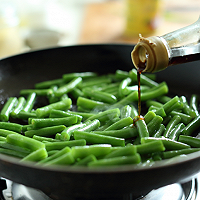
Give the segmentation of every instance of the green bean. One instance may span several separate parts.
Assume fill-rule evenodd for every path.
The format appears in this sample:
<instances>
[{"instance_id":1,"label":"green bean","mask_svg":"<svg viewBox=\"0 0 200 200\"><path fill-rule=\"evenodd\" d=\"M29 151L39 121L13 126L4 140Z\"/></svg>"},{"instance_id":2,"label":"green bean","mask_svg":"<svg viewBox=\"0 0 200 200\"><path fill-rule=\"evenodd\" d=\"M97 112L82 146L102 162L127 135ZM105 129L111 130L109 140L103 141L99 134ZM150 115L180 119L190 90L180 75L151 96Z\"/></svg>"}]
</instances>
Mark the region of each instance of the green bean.
<instances>
[{"instance_id":1,"label":"green bean","mask_svg":"<svg viewBox=\"0 0 200 200\"><path fill-rule=\"evenodd\" d=\"M182 134L187 135L191 135L200 125L200 116L198 116L192 120L189 124L188 123L184 129L183 128Z\"/></svg>"},{"instance_id":2,"label":"green bean","mask_svg":"<svg viewBox=\"0 0 200 200\"><path fill-rule=\"evenodd\" d=\"M22 110L22 111L29 112L31 111L35 103L36 99L36 93L30 93L27 98L26 102Z\"/></svg>"},{"instance_id":3,"label":"green bean","mask_svg":"<svg viewBox=\"0 0 200 200\"><path fill-rule=\"evenodd\" d=\"M165 159L167 159L177 156L184 154L189 154L195 152L200 151L200 148L187 148L189 149L184 149L171 151L167 151L162 153L162 157Z\"/></svg>"},{"instance_id":4,"label":"green bean","mask_svg":"<svg viewBox=\"0 0 200 200\"><path fill-rule=\"evenodd\" d=\"M122 80L129 77L129 72L121 70L116 70L115 73L115 77L120 80Z\"/></svg>"},{"instance_id":5,"label":"green bean","mask_svg":"<svg viewBox=\"0 0 200 200\"><path fill-rule=\"evenodd\" d=\"M107 166L121 165L136 164L140 163L141 159L139 154L137 152L135 155L131 156L127 156L111 158L101 159L94 161L93 161L89 163L88 164L89 167Z\"/></svg>"},{"instance_id":6,"label":"green bean","mask_svg":"<svg viewBox=\"0 0 200 200\"><path fill-rule=\"evenodd\" d=\"M121 118L118 117L114 118L108 121L104 124L99 126L95 131L103 131L108 127L114 123L120 120L120 119Z\"/></svg>"},{"instance_id":7,"label":"green bean","mask_svg":"<svg viewBox=\"0 0 200 200\"><path fill-rule=\"evenodd\" d=\"M89 113L74 111L64 111L68 114L71 115L75 115L82 116L83 120L83 121L90 117L96 115L93 113ZM51 113L53 111L52 109Z\"/></svg>"},{"instance_id":8,"label":"green bean","mask_svg":"<svg viewBox=\"0 0 200 200\"><path fill-rule=\"evenodd\" d=\"M8 134L6 138L8 143L19 146L24 148L31 149L29 150L34 151L41 148L45 148L45 144L32 138L27 137L19 134Z\"/></svg>"},{"instance_id":9,"label":"green bean","mask_svg":"<svg viewBox=\"0 0 200 200\"><path fill-rule=\"evenodd\" d=\"M154 112L150 111L149 111L145 114L144 119L147 125L156 115ZM136 114L136 116L137 116L137 115Z\"/></svg>"},{"instance_id":10,"label":"green bean","mask_svg":"<svg viewBox=\"0 0 200 200\"><path fill-rule=\"evenodd\" d=\"M44 127L44 128L29 130L25 131L25 136L29 137L33 137L33 135L44 136L42 137L46 136L50 136L55 135L55 134L63 131L66 127L63 125L57 125L59 126Z\"/></svg>"},{"instance_id":11,"label":"green bean","mask_svg":"<svg viewBox=\"0 0 200 200\"><path fill-rule=\"evenodd\" d=\"M104 87L103 85L100 90L104 92L111 93L114 91L117 91L118 93L118 86L121 84L118 82L114 83L110 83L109 86L107 83Z\"/></svg>"},{"instance_id":12,"label":"green bean","mask_svg":"<svg viewBox=\"0 0 200 200\"><path fill-rule=\"evenodd\" d=\"M19 152L14 150L2 148L0 148L0 153L3 154L16 157L19 158L25 158L23 157L27 156L27 154L23 152Z\"/></svg>"},{"instance_id":13,"label":"green bean","mask_svg":"<svg viewBox=\"0 0 200 200\"><path fill-rule=\"evenodd\" d=\"M83 91L78 88L75 87L70 93L76 100L79 96L83 97L84 95Z\"/></svg>"},{"instance_id":14,"label":"green bean","mask_svg":"<svg viewBox=\"0 0 200 200\"><path fill-rule=\"evenodd\" d=\"M163 104L154 100L147 100L146 103L147 107L153 106L152 105L157 107L158 108L163 106Z\"/></svg>"},{"instance_id":15,"label":"green bean","mask_svg":"<svg viewBox=\"0 0 200 200\"><path fill-rule=\"evenodd\" d=\"M82 146L86 145L86 141L83 139L79 139L77 140L63 141L55 142L51 142L45 143L45 146L47 151L56 150L60 150L66 147L66 146L70 147L77 146Z\"/></svg>"},{"instance_id":16,"label":"green bean","mask_svg":"<svg viewBox=\"0 0 200 200\"><path fill-rule=\"evenodd\" d=\"M70 92L82 82L82 78L80 77L76 78L75 78L68 83L60 87L54 92L55 96L60 97L64 94L68 93Z\"/></svg>"},{"instance_id":17,"label":"green bean","mask_svg":"<svg viewBox=\"0 0 200 200\"><path fill-rule=\"evenodd\" d=\"M178 115L175 115L169 122L166 127L166 129L163 135L165 137L169 137L171 131L176 125L180 123L181 119L182 118Z\"/></svg>"},{"instance_id":18,"label":"green bean","mask_svg":"<svg viewBox=\"0 0 200 200\"><path fill-rule=\"evenodd\" d=\"M193 118L191 116L181 112L175 111L174 111L170 112L171 117L172 116L179 115L181 118L181 122L183 122L186 126Z\"/></svg>"},{"instance_id":19,"label":"green bean","mask_svg":"<svg viewBox=\"0 0 200 200\"><path fill-rule=\"evenodd\" d=\"M164 104L171 100L173 98L163 95L165 96L161 96L157 98L158 101Z\"/></svg>"},{"instance_id":20,"label":"green bean","mask_svg":"<svg viewBox=\"0 0 200 200\"><path fill-rule=\"evenodd\" d=\"M147 137L149 137L149 133L145 120L141 119L137 120L136 118L137 121L135 123L137 127L140 138Z\"/></svg>"},{"instance_id":21,"label":"green bean","mask_svg":"<svg viewBox=\"0 0 200 200\"><path fill-rule=\"evenodd\" d=\"M146 75L141 74L140 77L141 84L143 84L151 87L159 85L158 84L158 83L152 80L145 76ZM132 80L133 81L137 81L137 70L136 69L132 69L129 73L129 75Z\"/></svg>"},{"instance_id":22,"label":"green bean","mask_svg":"<svg viewBox=\"0 0 200 200\"><path fill-rule=\"evenodd\" d=\"M193 117L193 118L199 115L196 115L196 112L189 106L185 96L181 96L180 99L180 100L183 104L183 111L184 113L189 115Z\"/></svg>"},{"instance_id":23,"label":"green bean","mask_svg":"<svg viewBox=\"0 0 200 200\"><path fill-rule=\"evenodd\" d=\"M53 155L59 151L60 150L54 150L46 152L48 153L48 157L49 157ZM40 162L41 162L41 161L40 160ZM38 163L39 163L39 162L38 161Z\"/></svg>"},{"instance_id":24,"label":"green bean","mask_svg":"<svg viewBox=\"0 0 200 200\"><path fill-rule=\"evenodd\" d=\"M181 124L177 124L174 128L170 133L169 135L169 139L176 140L177 141L179 137L179 136L182 132L182 131L185 126L183 123L179 123Z\"/></svg>"},{"instance_id":25,"label":"green bean","mask_svg":"<svg viewBox=\"0 0 200 200\"><path fill-rule=\"evenodd\" d=\"M27 95L34 93L36 93L36 95L41 96L45 96L49 95L53 93L53 90L51 89L24 89L20 91L20 95L24 96Z\"/></svg>"},{"instance_id":26,"label":"green bean","mask_svg":"<svg viewBox=\"0 0 200 200\"><path fill-rule=\"evenodd\" d=\"M83 79L95 77L97 76L97 73L91 72L78 72L80 73L77 72L75 73L73 73L63 74L62 79L63 77L63 80L67 82L73 80L75 78L81 77Z\"/></svg>"},{"instance_id":27,"label":"green bean","mask_svg":"<svg viewBox=\"0 0 200 200\"><path fill-rule=\"evenodd\" d=\"M0 129L4 129L12 131L19 133L21 133L22 129L22 125L18 124L18 123L4 122L0 122Z\"/></svg>"},{"instance_id":28,"label":"green bean","mask_svg":"<svg viewBox=\"0 0 200 200\"><path fill-rule=\"evenodd\" d=\"M32 152L29 150L29 149L21 147L11 144L7 143L7 139L6 141L0 141L0 147L3 148L13 150L17 152L21 152L28 155L28 154Z\"/></svg>"},{"instance_id":29,"label":"green bean","mask_svg":"<svg viewBox=\"0 0 200 200\"><path fill-rule=\"evenodd\" d=\"M62 131L60 136L59 139L63 141L69 141L72 134L73 134L74 130L78 130L77 129L85 127L87 124L85 123L81 123L83 124L77 124L70 126L66 128Z\"/></svg>"},{"instance_id":30,"label":"green bean","mask_svg":"<svg viewBox=\"0 0 200 200\"><path fill-rule=\"evenodd\" d=\"M18 103L17 104L10 114L13 118L16 118L18 113L23 109L23 105L24 106L26 101L24 97L19 97L18 99Z\"/></svg>"},{"instance_id":31,"label":"green bean","mask_svg":"<svg viewBox=\"0 0 200 200\"><path fill-rule=\"evenodd\" d=\"M78 119L77 123L80 123L81 122L83 117L81 115L75 114L68 112L67 112L60 110L56 110L54 109L50 111L49 118L61 118L66 117L77 116L77 121Z\"/></svg>"},{"instance_id":32,"label":"green bean","mask_svg":"<svg viewBox=\"0 0 200 200\"><path fill-rule=\"evenodd\" d=\"M124 91L126 87L130 85L132 81L131 78L128 77L123 80L121 82L118 88L119 90L119 95L120 97L124 97L125 96Z\"/></svg>"},{"instance_id":33,"label":"green bean","mask_svg":"<svg viewBox=\"0 0 200 200\"><path fill-rule=\"evenodd\" d=\"M0 119L3 121L8 121L10 116L10 114L17 103L17 101L18 101L16 97L10 97L4 105L1 111L0 115Z\"/></svg>"},{"instance_id":34,"label":"green bean","mask_svg":"<svg viewBox=\"0 0 200 200\"><path fill-rule=\"evenodd\" d=\"M56 118L52 118L36 119L38 118L32 119L32 121L33 129L42 128L52 126L56 126L61 125L70 126L77 123L77 116L72 116L70 117Z\"/></svg>"},{"instance_id":35,"label":"green bean","mask_svg":"<svg viewBox=\"0 0 200 200\"><path fill-rule=\"evenodd\" d=\"M122 108L120 111L120 115L121 119L129 117L131 117L132 109L133 108L129 105L127 105L123 107Z\"/></svg>"},{"instance_id":36,"label":"green bean","mask_svg":"<svg viewBox=\"0 0 200 200\"><path fill-rule=\"evenodd\" d=\"M2 136L0 136L0 141L6 142L6 137Z\"/></svg>"},{"instance_id":37,"label":"green bean","mask_svg":"<svg viewBox=\"0 0 200 200\"><path fill-rule=\"evenodd\" d=\"M161 116L157 115L147 124L147 128L150 136L153 136L155 133L159 128L163 120L163 118Z\"/></svg>"},{"instance_id":38,"label":"green bean","mask_svg":"<svg viewBox=\"0 0 200 200\"><path fill-rule=\"evenodd\" d=\"M135 155L137 153L137 149L135 145L130 145L132 146L128 146L121 148L118 149L113 151L105 156L104 158L111 158L125 156Z\"/></svg>"},{"instance_id":39,"label":"green bean","mask_svg":"<svg viewBox=\"0 0 200 200\"><path fill-rule=\"evenodd\" d=\"M37 118L37 117L35 112L26 112L22 110L17 114L17 118L27 120L29 118Z\"/></svg>"},{"instance_id":40,"label":"green bean","mask_svg":"<svg viewBox=\"0 0 200 200\"><path fill-rule=\"evenodd\" d=\"M104 123L107 121L115 118L120 116L120 112L119 108L114 108L116 109L111 109L101 112L100 112L97 114L95 114L87 119L87 121L89 120L93 121L91 120L98 119L102 125Z\"/></svg>"},{"instance_id":41,"label":"green bean","mask_svg":"<svg viewBox=\"0 0 200 200\"><path fill-rule=\"evenodd\" d=\"M175 105L179 106L180 104L181 106L180 100L178 96L173 97L175 98L170 99L170 101L169 101L164 104L163 105L162 107L157 110L164 108L164 110L167 116L174 108L172 107Z\"/></svg>"},{"instance_id":42,"label":"green bean","mask_svg":"<svg viewBox=\"0 0 200 200\"><path fill-rule=\"evenodd\" d=\"M71 150L72 154L75 159L79 158L82 159L90 155L93 155L98 158L99 157L105 156L106 155L110 153L111 151L111 145L107 144L104 144L100 145L92 145L88 146L90 145L82 146L75 146L71 148Z\"/></svg>"},{"instance_id":43,"label":"green bean","mask_svg":"<svg viewBox=\"0 0 200 200\"><path fill-rule=\"evenodd\" d=\"M107 82L108 84L112 82L112 79L107 77L103 77L102 75L102 77L91 79L86 80L88 81L84 80L79 86L81 88L90 87L95 85L98 86L103 84L104 86Z\"/></svg>"},{"instance_id":44,"label":"green bean","mask_svg":"<svg viewBox=\"0 0 200 200\"><path fill-rule=\"evenodd\" d=\"M45 148L41 148L39 149L35 151L34 151L25 157L21 160L20 161L20 162L29 161L33 162L37 162L41 160L46 158L48 156L47 152Z\"/></svg>"},{"instance_id":45,"label":"green bean","mask_svg":"<svg viewBox=\"0 0 200 200\"><path fill-rule=\"evenodd\" d=\"M138 86L136 85L132 85L134 86L126 86L123 90L123 94L124 96L128 95L133 92L136 91L138 91ZM141 91L146 91L150 88L149 87L145 85L141 85L140 87Z\"/></svg>"},{"instance_id":46,"label":"green bean","mask_svg":"<svg viewBox=\"0 0 200 200\"><path fill-rule=\"evenodd\" d=\"M92 144L111 144L113 146L125 146L125 140L122 138L118 138L110 136L101 135L95 134L91 132L88 132L75 130L73 134L75 139L76 140L81 139L85 139L87 143Z\"/></svg>"},{"instance_id":47,"label":"green bean","mask_svg":"<svg viewBox=\"0 0 200 200\"><path fill-rule=\"evenodd\" d=\"M52 160L45 163L44 162L44 166L59 165L70 165L74 163L75 161L74 157L72 156L71 152L67 152L69 153L63 154L63 155L56 158Z\"/></svg>"},{"instance_id":48,"label":"green bean","mask_svg":"<svg viewBox=\"0 0 200 200\"><path fill-rule=\"evenodd\" d=\"M110 109L118 108L122 108L124 106L133 103L131 102L136 102L138 99L138 93L139 92L135 91L131 93L127 96L121 99L121 100L114 104L110 106Z\"/></svg>"},{"instance_id":49,"label":"green bean","mask_svg":"<svg viewBox=\"0 0 200 200\"><path fill-rule=\"evenodd\" d=\"M153 99L168 93L168 88L167 84L165 84L161 85L159 88L159 86L155 86L155 89L151 91L150 90L143 92L141 92L141 101L146 101L150 99Z\"/></svg>"},{"instance_id":50,"label":"green bean","mask_svg":"<svg viewBox=\"0 0 200 200\"><path fill-rule=\"evenodd\" d=\"M13 134L17 134L17 132L9 130L4 129L0 129L0 136L7 137L7 135Z\"/></svg>"},{"instance_id":51,"label":"green bean","mask_svg":"<svg viewBox=\"0 0 200 200\"><path fill-rule=\"evenodd\" d=\"M151 136L155 137L159 137L162 136L165 130L165 126L162 124L160 124L160 126L158 130L156 131L154 135Z\"/></svg>"},{"instance_id":52,"label":"green bean","mask_svg":"<svg viewBox=\"0 0 200 200\"><path fill-rule=\"evenodd\" d=\"M89 162L96 161L97 160L95 156L91 154L92 155L89 155L86 157L78 161L73 165L75 166L87 166Z\"/></svg>"},{"instance_id":53,"label":"green bean","mask_svg":"<svg viewBox=\"0 0 200 200\"><path fill-rule=\"evenodd\" d=\"M197 138L190 136L184 135L180 135L178 141L189 145L192 147L195 147L200 148L200 139L198 138Z\"/></svg>"},{"instance_id":54,"label":"green bean","mask_svg":"<svg viewBox=\"0 0 200 200\"><path fill-rule=\"evenodd\" d=\"M193 94L190 99L190 106L195 112L197 117L199 115L198 106L198 96L195 94Z\"/></svg>"},{"instance_id":55,"label":"green bean","mask_svg":"<svg viewBox=\"0 0 200 200\"><path fill-rule=\"evenodd\" d=\"M144 143L137 145L136 146L137 152L142 155L144 154L148 154L156 152L160 152L165 151L165 146L164 146L162 141L158 140L156 142L156 140L148 143Z\"/></svg>"},{"instance_id":56,"label":"green bean","mask_svg":"<svg viewBox=\"0 0 200 200\"><path fill-rule=\"evenodd\" d=\"M72 104L72 100L70 98L66 98L68 99L65 99L61 101L47 105L48 106L41 107L36 109L36 114L38 118L45 117L49 115L52 109L61 110L66 110L70 108Z\"/></svg>"},{"instance_id":57,"label":"green bean","mask_svg":"<svg viewBox=\"0 0 200 200\"><path fill-rule=\"evenodd\" d=\"M85 109L90 110L98 109L102 110L100 109L104 109L109 106L108 105L108 104L103 102L90 99L83 97L78 97L77 102L77 106L79 106Z\"/></svg>"},{"instance_id":58,"label":"green bean","mask_svg":"<svg viewBox=\"0 0 200 200\"><path fill-rule=\"evenodd\" d=\"M46 89L51 87L52 86L56 85L57 86L63 84L64 82L62 78L58 79L56 79L40 82L35 84L35 88L38 89Z\"/></svg>"},{"instance_id":59,"label":"green bean","mask_svg":"<svg viewBox=\"0 0 200 200\"><path fill-rule=\"evenodd\" d=\"M36 135L33 135L33 139L43 142L43 141L52 142L57 142L60 141L52 138L44 137Z\"/></svg>"},{"instance_id":60,"label":"green bean","mask_svg":"<svg viewBox=\"0 0 200 200\"><path fill-rule=\"evenodd\" d=\"M141 141L142 144L147 143L158 140L161 140L162 141L164 146L165 146L166 150L177 150L190 148L190 146L184 143L175 141L168 138L162 137L163 138L147 137L146 138L142 138Z\"/></svg>"},{"instance_id":61,"label":"green bean","mask_svg":"<svg viewBox=\"0 0 200 200\"><path fill-rule=\"evenodd\" d=\"M128 118L124 118L119 120L111 125L107 128L106 127L105 131L112 130L118 130L130 125L133 124L133 119L130 117L126 117Z\"/></svg>"},{"instance_id":62,"label":"green bean","mask_svg":"<svg viewBox=\"0 0 200 200\"><path fill-rule=\"evenodd\" d=\"M70 147L67 146L65 147L64 148L60 150L56 150L56 152L52 155L45 158L37 163L38 164L42 164L50 161L63 155L71 151ZM48 150L48 156L49 154L50 150L49 152Z\"/></svg>"},{"instance_id":63,"label":"green bean","mask_svg":"<svg viewBox=\"0 0 200 200\"><path fill-rule=\"evenodd\" d=\"M113 95L106 92L99 91L97 90L92 90L88 88L85 88L81 91L83 91L84 95L96 101L104 102L105 103L112 104L116 102L117 102L117 98Z\"/></svg>"},{"instance_id":64,"label":"green bean","mask_svg":"<svg viewBox=\"0 0 200 200\"><path fill-rule=\"evenodd\" d=\"M86 122L86 126L82 127L76 130L81 131L88 131L86 132L92 131L96 129L100 126L100 121L97 119L95 119L89 122L89 121Z\"/></svg>"},{"instance_id":65,"label":"green bean","mask_svg":"<svg viewBox=\"0 0 200 200\"><path fill-rule=\"evenodd\" d=\"M106 130L100 131L97 130L92 132L92 133L101 135L105 135L114 137L128 139L126 138L131 138L137 136L138 136L138 131L136 127L126 127L128 128L124 128L119 130L110 130L104 131Z\"/></svg>"}]
</instances>

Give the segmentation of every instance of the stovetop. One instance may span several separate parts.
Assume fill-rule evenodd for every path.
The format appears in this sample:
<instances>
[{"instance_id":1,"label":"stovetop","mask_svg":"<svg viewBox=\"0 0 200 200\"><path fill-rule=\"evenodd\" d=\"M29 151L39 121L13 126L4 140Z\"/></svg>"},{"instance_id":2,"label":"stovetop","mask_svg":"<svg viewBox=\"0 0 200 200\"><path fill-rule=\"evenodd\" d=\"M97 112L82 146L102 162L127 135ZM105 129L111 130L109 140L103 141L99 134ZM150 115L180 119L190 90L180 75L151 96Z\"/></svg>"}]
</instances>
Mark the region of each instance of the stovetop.
<instances>
[{"instance_id":1,"label":"stovetop","mask_svg":"<svg viewBox=\"0 0 200 200\"><path fill-rule=\"evenodd\" d=\"M188 182L181 184L177 183L162 187L158 189L156 189L147 194L147 195L143 197L137 198L137 200L200 200L200 192L199 194L200 186L199 188L200 180L200 174L198 174L197 177ZM47 196L42 192L38 190L31 188L25 186L20 184L14 183L13 182L2 178L1 180L0 178L0 200L53 200ZM129 195L124 196L122 200L134 200L131 194ZM67 198L66 196L66 200L68 200Z\"/></svg>"}]
</instances>

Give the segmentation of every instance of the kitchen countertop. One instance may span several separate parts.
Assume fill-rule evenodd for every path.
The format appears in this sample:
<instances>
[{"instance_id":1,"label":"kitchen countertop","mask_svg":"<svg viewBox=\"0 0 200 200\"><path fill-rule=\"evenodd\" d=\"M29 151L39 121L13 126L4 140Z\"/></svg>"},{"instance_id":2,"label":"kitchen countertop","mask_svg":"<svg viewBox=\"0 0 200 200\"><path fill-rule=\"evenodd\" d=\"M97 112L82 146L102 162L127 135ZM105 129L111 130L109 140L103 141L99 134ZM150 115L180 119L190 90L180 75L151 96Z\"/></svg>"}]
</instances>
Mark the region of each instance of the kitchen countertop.
<instances>
[{"instance_id":1,"label":"kitchen countertop","mask_svg":"<svg viewBox=\"0 0 200 200\"><path fill-rule=\"evenodd\" d=\"M125 0L111 0L109 1L104 1L100 3L91 3L86 6L86 8L82 26L78 43L79 44L105 43L135 43L138 41L138 37L134 37L130 38L124 37L125 16L124 11ZM200 11L200 2L197 0L162 0L162 8L161 19L160 24L157 29L152 35L161 35L194 23L198 19Z\"/></svg>"}]
</instances>

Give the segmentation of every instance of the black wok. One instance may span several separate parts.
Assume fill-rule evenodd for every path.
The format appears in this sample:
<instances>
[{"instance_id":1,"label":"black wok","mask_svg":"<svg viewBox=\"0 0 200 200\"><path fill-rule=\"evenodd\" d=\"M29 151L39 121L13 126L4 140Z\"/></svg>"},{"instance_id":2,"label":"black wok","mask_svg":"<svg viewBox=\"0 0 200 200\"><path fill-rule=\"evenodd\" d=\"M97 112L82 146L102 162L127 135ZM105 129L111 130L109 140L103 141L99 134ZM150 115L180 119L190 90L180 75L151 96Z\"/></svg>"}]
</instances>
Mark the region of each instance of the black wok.
<instances>
[{"instance_id":1,"label":"black wok","mask_svg":"<svg viewBox=\"0 0 200 200\"><path fill-rule=\"evenodd\" d=\"M39 189L54 199L82 199L86 198L95 199L100 198L117 199L132 193L134 197L144 195L153 189L177 182L184 182L190 179L200 171L200 151L190 155L179 160L175 160L170 162L162 161L151 167L147 167L139 168L131 166L97 169L62 167L54 167L44 168L27 163L25 164L19 163L17 159L2 155L0 155L0 176L25 185L31 187ZM22 54L0 60L0 98L3 102L7 97L17 95L22 88L31 88L37 82L61 77L63 73L86 71L95 71L101 73L113 72L117 69L127 70L128 71L133 68L130 56L133 46L131 45L84 45L82 46L75 46L55 48ZM192 63L179 65L171 67L164 71L157 73L158 81L166 81L170 88L170 92L180 94L200 93L199 89L200 83L200 62L194 62Z\"/></svg>"}]
</instances>

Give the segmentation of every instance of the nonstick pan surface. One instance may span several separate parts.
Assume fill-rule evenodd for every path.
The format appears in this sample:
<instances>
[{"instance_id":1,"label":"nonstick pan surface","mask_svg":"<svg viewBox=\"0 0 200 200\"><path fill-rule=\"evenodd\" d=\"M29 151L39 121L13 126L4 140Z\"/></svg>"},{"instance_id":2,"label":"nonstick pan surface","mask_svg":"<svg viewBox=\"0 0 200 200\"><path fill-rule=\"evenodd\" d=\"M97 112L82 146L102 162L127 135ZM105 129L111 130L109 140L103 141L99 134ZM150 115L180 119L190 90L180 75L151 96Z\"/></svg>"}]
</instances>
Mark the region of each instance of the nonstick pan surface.
<instances>
[{"instance_id":1,"label":"nonstick pan surface","mask_svg":"<svg viewBox=\"0 0 200 200\"><path fill-rule=\"evenodd\" d=\"M151 167L146 167L140 168L129 166L93 169L84 168L60 167L51 167L45 168L28 163L24 164L19 162L17 159L2 155L0 155L0 176L21 184L41 190L54 199L110 199L119 199L125 195L132 193L132 197L138 197L146 194L153 189L177 182L184 182L190 179L200 171L200 152L196 152L179 160L175 160L170 162L162 161ZM33 88L34 84L38 82L61 77L63 73L90 71L94 71L103 74L116 71L118 69L130 71L133 67L130 55L134 45L116 45L89 45L61 47L27 53L18 55L0 60L0 96L1 102L5 101L7 97L18 95L19 91L26 88ZM157 81L166 81L170 88L170 93L181 95L183 94L188 95L195 93L199 94L200 82L200 62L195 62L184 64L171 67L161 72L157 73Z\"/></svg>"}]
</instances>

